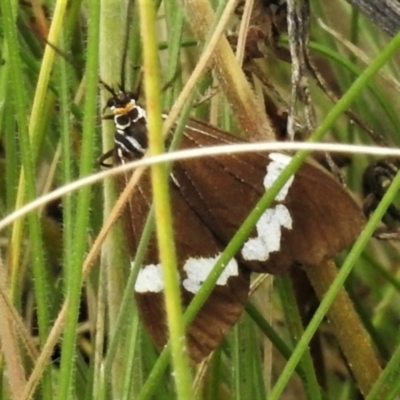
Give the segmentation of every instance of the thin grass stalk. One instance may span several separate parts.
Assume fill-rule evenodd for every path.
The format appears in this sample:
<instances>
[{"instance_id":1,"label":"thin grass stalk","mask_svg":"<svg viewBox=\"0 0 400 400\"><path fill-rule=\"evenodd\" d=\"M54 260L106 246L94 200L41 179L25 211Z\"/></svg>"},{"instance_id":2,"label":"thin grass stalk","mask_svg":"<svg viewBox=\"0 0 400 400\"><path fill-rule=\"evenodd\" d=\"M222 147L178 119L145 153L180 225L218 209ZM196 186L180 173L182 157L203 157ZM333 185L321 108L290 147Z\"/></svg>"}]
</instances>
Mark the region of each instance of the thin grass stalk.
<instances>
[{"instance_id":1,"label":"thin grass stalk","mask_svg":"<svg viewBox=\"0 0 400 400\"><path fill-rule=\"evenodd\" d=\"M254 349L255 340L254 339L254 325L249 323L250 319L247 314L243 314L237 324L234 326L232 334L233 340L231 345L232 353L231 357L232 361L231 376L232 374L232 387L234 394L236 400L244 400L250 398L255 399L255 389L253 386L253 372L252 368L254 364L252 349Z\"/></svg>"},{"instance_id":2,"label":"thin grass stalk","mask_svg":"<svg viewBox=\"0 0 400 400\"><path fill-rule=\"evenodd\" d=\"M279 290L281 301L291 338L294 346L304 332L300 314L296 300L290 280L287 275L281 275L276 280ZM303 355L301 362L300 360L299 366L303 374L301 375L306 395L309 400L321 400L321 392L309 347Z\"/></svg>"},{"instance_id":3,"label":"thin grass stalk","mask_svg":"<svg viewBox=\"0 0 400 400\"><path fill-rule=\"evenodd\" d=\"M61 57L58 59L58 90L60 106L61 146L61 172L64 183L70 183L73 179L73 173L72 166L73 155L71 151L73 147L71 134L72 128L70 122L70 99L71 89L69 85L70 81L68 74L67 61ZM74 240L74 217L73 206L76 205L72 196L66 196L62 199L63 221L62 231L63 239L62 248L63 246L62 262L65 281L69 282L69 276L71 272L70 265L71 254L73 253ZM65 37L65 27L64 32L60 34L60 46L64 49L66 44Z\"/></svg>"},{"instance_id":4,"label":"thin grass stalk","mask_svg":"<svg viewBox=\"0 0 400 400\"><path fill-rule=\"evenodd\" d=\"M178 4L178 0L168 1L164 3L168 36L168 64L166 72L167 79L166 82L169 85L163 95L163 107L169 109L172 104L174 96L174 90L176 86L175 82L176 78L175 74L180 68L179 64L181 49L181 42L184 17L182 8Z\"/></svg>"},{"instance_id":5,"label":"thin grass stalk","mask_svg":"<svg viewBox=\"0 0 400 400\"><path fill-rule=\"evenodd\" d=\"M138 347L138 334L140 322L138 313L136 313L130 318L129 325L129 331L133 338L133 340L128 341L128 346L126 350L126 362L124 368L124 379L121 396L121 400L127 400L131 399L134 394L138 393L140 389L139 382L133 381L134 374L133 374L136 361L135 356Z\"/></svg>"},{"instance_id":6,"label":"thin grass stalk","mask_svg":"<svg viewBox=\"0 0 400 400\"><path fill-rule=\"evenodd\" d=\"M54 58L54 49L46 45L34 98L32 105L31 115L29 123L29 136L32 147L31 151L34 165L36 164L38 153L38 137L40 134L40 125L43 118L43 111L49 80ZM11 283L12 297L15 298L18 281L21 250L21 243L23 235L23 219L20 219L14 224L11 238L9 260L10 266L12 270ZM48 41L53 44L57 43L60 32L61 23L64 16L67 3L67 0L58 0L55 7L53 21L49 33ZM22 170L20 176L16 203L15 208L21 207L24 202L24 197L26 182L25 175L26 171Z\"/></svg>"},{"instance_id":7,"label":"thin grass stalk","mask_svg":"<svg viewBox=\"0 0 400 400\"><path fill-rule=\"evenodd\" d=\"M60 57L58 65L58 89L60 106L61 128L61 146L62 151L61 158L61 162L62 178L64 183L70 183L73 179L72 165L73 155L71 151L73 147L71 135L72 128L70 122L70 89L68 83L68 76L67 63L64 59ZM71 196L65 196L62 203L63 215L63 255L64 265L68 265L68 261L73 244L73 222L72 218L73 214L72 201ZM60 46L64 47L65 43L64 39L61 38ZM64 270L66 277L68 273L67 267Z\"/></svg>"},{"instance_id":8,"label":"thin grass stalk","mask_svg":"<svg viewBox=\"0 0 400 400\"><path fill-rule=\"evenodd\" d=\"M142 71L141 67L142 61L142 45L140 37L140 20L137 3L135 0L133 3L133 15L126 15L129 19L128 24L126 27L125 31L129 30L130 33L128 39L128 54L129 56L126 65L126 76L127 80L126 85L126 89L130 89L139 92L142 75ZM139 95L142 93L136 93Z\"/></svg>"},{"instance_id":9,"label":"thin grass stalk","mask_svg":"<svg viewBox=\"0 0 400 400\"><path fill-rule=\"evenodd\" d=\"M400 346L397 347L390 360L384 369L381 375L372 387L365 399L368 400L377 400L381 398L382 389L387 388L393 387L395 390L395 396L393 396L389 393L385 399L389 399L394 398L398 395L400 388L399 381L400 350Z\"/></svg>"},{"instance_id":10,"label":"thin grass stalk","mask_svg":"<svg viewBox=\"0 0 400 400\"><path fill-rule=\"evenodd\" d=\"M265 359L262 353L254 350L253 347L252 357L254 361L249 375L253 378L250 380L250 384L252 387L254 392L254 396L256 400L266 400L268 391L269 391L268 380L271 376L265 376L268 371L265 367ZM253 329L253 342L257 342L256 332ZM270 363L272 366L272 358ZM270 372L269 375L273 375Z\"/></svg>"},{"instance_id":11,"label":"thin grass stalk","mask_svg":"<svg viewBox=\"0 0 400 400\"><path fill-rule=\"evenodd\" d=\"M107 289L106 281L107 277L106 268L100 268L98 282L96 318L95 341L93 360L93 381L92 394L94 399L100 398L99 390L104 388L105 383L104 379L104 348L106 332L105 321L106 323L106 287ZM102 263L100 264L104 265L107 263Z\"/></svg>"},{"instance_id":12,"label":"thin grass stalk","mask_svg":"<svg viewBox=\"0 0 400 400\"><path fill-rule=\"evenodd\" d=\"M24 185L20 186L21 202L25 199L28 201L33 200L36 196L35 161L28 129L27 114L26 116L27 105L26 101L27 97L23 84L22 67L18 49L17 32L14 18L12 12L11 1L5 0L1 6L3 17L5 35L9 48L16 51L9 51L9 59L10 67L13 72L11 75L12 90L14 97L14 102L15 114L17 118L21 150L23 171L20 176L25 176ZM28 216L28 224L31 243L32 255L32 264L34 279L37 311L40 343L43 344L46 340L49 330L50 323L48 305L49 304L43 246L41 238L41 230L38 215L34 213ZM44 376L42 388L42 399L50 399L51 393L51 377L50 372L48 369ZM16 271L15 265L11 265L13 275ZM13 253L12 242L9 248L9 252ZM16 248L20 248L18 243L14 243ZM11 296L13 295L12 286L11 288ZM17 231L23 233L22 229Z\"/></svg>"},{"instance_id":13,"label":"thin grass stalk","mask_svg":"<svg viewBox=\"0 0 400 400\"><path fill-rule=\"evenodd\" d=\"M76 332L80 300L82 276L82 262L86 246L87 229L89 218L89 209L91 192L90 188L85 188L78 195L77 204L76 221L74 233L74 248L66 267L69 268L68 280L66 284L66 293L70 306L66 321L62 346L62 354L60 372L59 392L58 400L68 400L74 391L73 379L75 352ZM99 27L100 8L98 0L91 0L88 4L90 16L88 28L88 48L86 68L87 88L84 110L82 147L79 171L80 176L85 176L92 172L93 167L95 128L95 122L97 111L97 86Z\"/></svg>"},{"instance_id":14,"label":"thin grass stalk","mask_svg":"<svg viewBox=\"0 0 400 400\"><path fill-rule=\"evenodd\" d=\"M9 63L5 63L0 70L0 100L1 104L5 104L9 83L9 76L10 70ZM9 56L9 45L7 40L3 35L0 43L0 47L2 50L2 57L7 60ZM6 114L7 107L0 107L0 121L3 121ZM18 2L14 0L14 10ZM13 15L17 15L14 12Z\"/></svg>"},{"instance_id":15,"label":"thin grass stalk","mask_svg":"<svg viewBox=\"0 0 400 400\"><path fill-rule=\"evenodd\" d=\"M6 172L6 185L5 189L7 194L4 215L12 210L15 205L19 172L21 169L21 162L15 138L15 119L12 104L8 104L4 102L4 115L3 122L4 136L3 138L5 146L7 150L7 162L5 166ZM0 73L1 74L1 68ZM0 76L1 81L1 75Z\"/></svg>"},{"instance_id":16,"label":"thin grass stalk","mask_svg":"<svg viewBox=\"0 0 400 400\"><path fill-rule=\"evenodd\" d=\"M128 1L101 0L100 35L100 79L110 86L116 88L120 85L126 86L127 82L122 82L122 65L128 60L124 60L124 48L127 31L127 21L131 18L128 14ZM108 234L103 246L100 269L100 276L106 275L106 283L107 303L107 313L109 321L109 337L120 337L117 320L121 305L122 297L126 283L127 266L129 265L129 255L126 249L122 227L120 223L116 223ZM115 349L115 357L113 365L106 363L105 368L105 376L111 376L112 388L114 397L119 397L124 372L122 368L124 356L123 348ZM104 202L103 207L104 219L108 218L118 198L113 180L105 180L103 187ZM102 147L104 153L114 147L114 126L110 121L102 120ZM110 95L107 91L101 90L101 109L103 110ZM139 35L131 40L135 43L140 43ZM100 364L96 365L96 374L98 376Z\"/></svg>"},{"instance_id":17,"label":"thin grass stalk","mask_svg":"<svg viewBox=\"0 0 400 400\"><path fill-rule=\"evenodd\" d=\"M151 166L152 186L159 254L163 272L165 302L167 319L171 345L174 376L178 398L183 400L192 398L191 384L192 380L187 352L185 331L182 317L183 313L177 267L170 202L168 186L169 176L165 165ZM165 152L162 131L160 92L160 86L158 78L158 47L156 35L156 14L153 4L145 0L140 0L139 6L141 21L141 29L142 41L146 44L143 48L146 101L148 117L149 151L152 156Z\"/></svg>"}]
</instances>

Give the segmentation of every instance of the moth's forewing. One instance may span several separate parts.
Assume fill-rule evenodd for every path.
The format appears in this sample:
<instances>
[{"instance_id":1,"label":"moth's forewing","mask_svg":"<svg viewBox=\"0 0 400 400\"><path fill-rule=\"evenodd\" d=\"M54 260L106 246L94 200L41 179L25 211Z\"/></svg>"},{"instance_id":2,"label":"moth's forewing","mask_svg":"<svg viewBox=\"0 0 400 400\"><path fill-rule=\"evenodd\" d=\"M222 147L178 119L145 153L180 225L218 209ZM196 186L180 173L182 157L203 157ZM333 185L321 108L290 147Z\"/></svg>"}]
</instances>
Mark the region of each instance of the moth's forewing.
<instances>
[{"instance_id":1,"label":"moth's forewing","mask_svg":"<svg viewBox=\"0 0 400 400\"><path fill-rule=\"evenodd\" d=\"M211 268L222 251L224 247L215 237L182 196L178 187L171 185L171 203L173 215L174 233L183 305L185 309L197 292L203 278L199 272L199 280L193 276L193 268ZM236 269L230 274L226 282L218 283L188 330L187 335L190 356L194 362L199 362L221 343L222 339L242 314L249 290L249 271L237 265ZM168 331L167 329L163 293L161 287L145 280L139 275L135 290L135 296L144 323L151 336L154 343L160 350L166 344ZM145 173L141 179L126 209L124 216L126 230L132 255L134 255L144 226L152 199L149 173ZM150 241L143 264L142 271L147 268L153 279L157 279L161 270L159 263L157 243L154 233Z\"/></svg>"}]
</instances>

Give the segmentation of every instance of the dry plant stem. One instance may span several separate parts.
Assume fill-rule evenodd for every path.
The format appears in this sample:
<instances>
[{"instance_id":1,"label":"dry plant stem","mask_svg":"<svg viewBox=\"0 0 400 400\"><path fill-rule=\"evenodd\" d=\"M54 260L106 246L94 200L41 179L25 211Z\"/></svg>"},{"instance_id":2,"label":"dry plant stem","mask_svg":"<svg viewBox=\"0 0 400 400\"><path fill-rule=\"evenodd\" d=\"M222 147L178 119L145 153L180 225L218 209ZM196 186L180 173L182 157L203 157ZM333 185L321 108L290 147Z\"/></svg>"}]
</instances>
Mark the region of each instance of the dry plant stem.
<instances>
[{"instance_id":1,"label":"dry plant stem","mask_svg":"<svg viewBox=\"0 0 400 400\"><path fill-rule=\"evenodd\" d=\"M245 52L247 33L249 27L251 15L254 4L254 0L248 0L246 1L239 32L238 39L236 55L236 59L242 67L244 58Z\"/></svg>"},{"instance_id":2,"label":"dry plant stem","mask_svg":"<svg viewBox=\"0 0 400 400\"><path fill-rule=\"evenodd\" d=\"M335 104L340 100L341 95L337 94L333 88L329 84L327 79L325 79L321 72L314 64L311 58L309 55L307 60L308 68L310 72L314 78L317 84L330 100ZM368 134L375 143L381 146L385 147L390 146L386 140L380 133L375 130L370 126L359 116L353 111L348 109L344 112L349 118L349 119L355 123Z\"/></svg>"},{"instance_id":3,"label":"dry plant stem","mask_svg":"<svg viewBox=\"0 0 400 400\"><path fill-rule=\"evenodd\" d=\"M7 304L3 296L0 296L0 343L3 350L4 358L6 367L8 387L12 398L19 398L26 383L25 374L19 347L17 341L18 336L14 325L12 315L9 313ZM6 291L6 271L0 260L0 291Z\"/></svg>"},{"instance_id":4,"label":"dry plant stem","mask_svg":"<svg viewBox=\"0 0 400 400\"><path fill-rule=\"evenodd\" d=\"M43 373L52 354L54 347L58 341L65 323L67 312L69 306L67 297L60 311L40 354L35 364L28 381L24 388L22 396L19 397L18 400L26 400L31 399L37 386L40 382L41 377Z\"/></svg>"},{"instance_id":5,"label":"dry plant stem","mask_svg":"<svg viewBox=\"0 0 400 400\"><path fill-rule=\"evenodd\" d=\"M216 47L213 60L215 64L219 82L232 108L234 114L240 127L249 138L255 140L275 140L275 135L272 127L269 121L257 102L255 96L248 83L225 37L222 37ZM187 17L188 22L196 36L203 42L209 33L215 18L215 16L208 0L182 0Z\"/></svg>"},{"instance_id":6,"label":"dry plant stem","mask_svg":"<svg viewBox=\"0 0 400 400\"><path fill-rule=\"evenodd\" d=\"M20 316L15 308L12 303L9 295L7 294L6 287L1 281L0 283L0 300L1 304L0 309L0 316L4 313L8 315L14 328L15 333L17 333L23 344L26 352L29 357L33 362L38 358L38 353L33 342L29 333ZM1 341L1 333L0 335L0 343Z\"/></svg>"},{"instance_id":7,"label":"dry plant stem","mask_svg":"<svg viewBox=\"0 0 400 400\"><path fill-rule=\"evenodd\" d=\"M37 351L30 335L20 315L12 303L10 295L4 279L1 274L1 269L0 271L0 302L2 303L0 309L0 315L8 314L12 322L13 327L19 338L22 342L24 346L26 352L32 361L36 360L38 356L38 351ZM0 338L1 340L1 333Z\"/></svg>"},{"instance_id":8,"label":"dry plant stem","mask_svg":"<svg viewBox=\"0 0 400 400\"><path fill-rule=\"evenodd\" d=\"M367 66L372 62L372 58L365 53L362 49L356 46L339 33L325 24L322 20L318 19L318 23L320 27L331 35L350 51L355 57L357 61L361 61ZM388 73L383 69L377 73L377 77L381 78L390 88L392 88L398 92L400 91L400 82L393 76Z\"/></svg>"},{"instance_id":9,"label":"dry plant stem","mask_svg":"<svg viewBox=\"0 0 400 400\"><path fill-rule=\"evenodd\" d=\"M200 364L197 369L195 378L193 382L193 391L196 397L196 398L200 398L202 390L203 390L206 383L207 375L209 372L213 358L214 354L213 350Z\"/></svg>"},{"instance_id":10,"label":"dry plant stem","mask_svg":"<svg viewBox=\"0 0 400 400\"><path fill-rule=\"evenodd\" d=\"M344 354L354 377L362 394L366 396L381 373L381 369L367 333L363 327L353 307L352 303L345 290L342 289L333 303L328 313L328 317L333 328L340 347ZM330 260L321 265L314 267L306 265L305 270L310 281L319 299L321 299L327 291L335 278L337 274L337 268L333 261Z\"/></svg>"}]
</instances>

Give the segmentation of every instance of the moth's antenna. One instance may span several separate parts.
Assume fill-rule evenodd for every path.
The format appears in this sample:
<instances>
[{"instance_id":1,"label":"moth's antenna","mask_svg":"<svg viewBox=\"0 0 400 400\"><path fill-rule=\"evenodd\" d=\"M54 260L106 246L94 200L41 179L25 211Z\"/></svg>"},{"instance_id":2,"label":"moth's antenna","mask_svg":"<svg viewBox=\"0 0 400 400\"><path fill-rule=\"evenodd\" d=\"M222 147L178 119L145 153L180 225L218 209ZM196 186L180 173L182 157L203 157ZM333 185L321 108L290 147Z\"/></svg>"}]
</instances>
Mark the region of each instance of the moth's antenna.
<instances>
[{"instance_id":1,"label":"moth's antenna","mask_svg":"<svg viewBox=\"0 0 400 400\"><path fill-rule=\"evenodd\" d=\"M124 43L121 68L121 76L120 87L123 93L124 91L125 93L125 89L126 69L126 65L128 50L128 44L130 33L130 17L132 12L134 1L135 0L129 0L128 3L126 17L126 35Z\"/></svg>"},{"instance_id":2,"label":"moth's antenna","mask_svg":"<svg viewBox=\"0 0 400 400\"><path fill-rule=\"evenodd\" d=\"M105 83L105 82L100 79L99 78L99 83L114 97L118 96L117 95L117 94L113 88Z\"/></svg>"}]
</instances>

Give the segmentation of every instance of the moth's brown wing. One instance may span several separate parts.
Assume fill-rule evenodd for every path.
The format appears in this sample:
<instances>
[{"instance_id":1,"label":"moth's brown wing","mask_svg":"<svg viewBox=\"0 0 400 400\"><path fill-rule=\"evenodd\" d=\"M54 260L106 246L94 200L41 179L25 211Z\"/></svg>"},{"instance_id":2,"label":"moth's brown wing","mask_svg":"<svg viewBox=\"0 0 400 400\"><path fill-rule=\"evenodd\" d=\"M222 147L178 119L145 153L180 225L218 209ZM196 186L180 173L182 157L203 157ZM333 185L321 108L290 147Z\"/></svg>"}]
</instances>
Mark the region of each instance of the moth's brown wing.
<instances>
[{"instance_id":1,"label":"moth's brown wing","mask_svg":"<svg viewBox=\"0 0 400 400\"><path fill-rule=\"evenodd\" d=\"M285 237L284 248L295 248L297 261L310 265L318 265L325 260L333 257L352 244L361 232L365 224L365 218L360 208L347 191L325 171L310 164L304 164L296 174L290 192L295 195L287 196L283 204L292 211L293 225L294 229ZM301 193L301 197L294 194Z\"/></svg>"},{"instance_id":2,"label":"moth's brown wing","mask_svg":"<svg viewBox=\"0 0 400 400\"><path fill-rule=\"evenodd\" d=\"M267 248L274 241L279 243L275 249L260 258L246 259L242 250L238 256L251 271L278 273L284 271L296 262L317 265L326 259L334 256L352 243L363 228L365 222L361 211L348 192L327 173L310 164L304 164L295 175L285 198L272 204L270 210L262 216L271 220L267 223L258 225L249 239L262 236ZM222 243L227 244L249 213L266 190L264 182L271 162L279 166L280 160L271 159L271 154L239 154L178 162L174 165L174 175L186 200L197 212L200 217ZM199 130L188 128L181 147L186 148L225 143L231 136L218 131L218 135L204 134Z\"/></svg>"},{"instance_id":3,"label":"moth's brown wing","mask_svg":"<svg viewBox=\"0 0 400 400\"><path fill-rule=\"evenodd\" d=\"M217 284L210 296L189 328L187 333L189 353L193 361L199 362L220 344L226 334L237 321L242 313L249 291L249 271L238 266L237 274L233 274L223 283ZM181 195L179 187L172 184L170 188L173 217L175 241L183 302L185 309L193 298L197 289L196 283L184 268L190 258L192 271L196 267L201 268L205 264L209 265L207 259L216 259L223 249L223 247ZM135 289L135 296L144 323L151 336L154 343L160 350L167 343L167 331L163 292L156 290L146 290L146 286L140 286L140 272ZM151 201L151 188L149 174L145 173L141 179L124 216L125 224L130 232L129 237L131 241L133 256L146 220ZM153 234L145 257L142 270L151 265L159 265L158 251L155 234Z\"/></svg>"}]
</instances>

